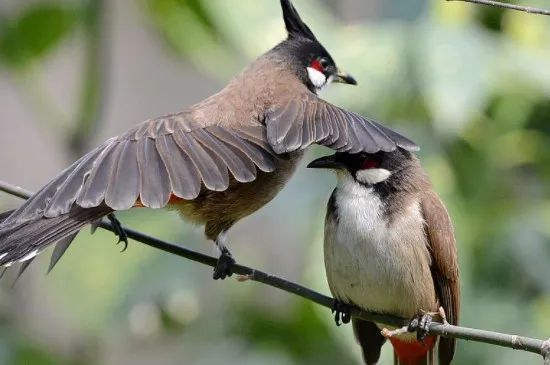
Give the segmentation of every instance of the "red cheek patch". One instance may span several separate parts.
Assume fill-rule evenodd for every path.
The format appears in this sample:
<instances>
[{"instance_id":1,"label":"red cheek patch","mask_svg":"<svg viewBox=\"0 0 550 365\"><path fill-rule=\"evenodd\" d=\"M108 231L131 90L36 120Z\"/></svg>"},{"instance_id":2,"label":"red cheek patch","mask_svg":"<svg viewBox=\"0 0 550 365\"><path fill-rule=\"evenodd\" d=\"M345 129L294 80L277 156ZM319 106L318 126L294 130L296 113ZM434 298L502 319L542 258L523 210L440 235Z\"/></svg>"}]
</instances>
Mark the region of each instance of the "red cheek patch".
<instances>
[{"instance_id":1,"label":"red cheek patch","mask_svg":"<svg viewBox=\"0 0 550 365\"><path fill-rule=\"evenodd\" d=\"M321 64L318 60L313 60L311 63L311 67L316 70L322 73L323 72L323 68Z\"/></svg>"}]
</instances>

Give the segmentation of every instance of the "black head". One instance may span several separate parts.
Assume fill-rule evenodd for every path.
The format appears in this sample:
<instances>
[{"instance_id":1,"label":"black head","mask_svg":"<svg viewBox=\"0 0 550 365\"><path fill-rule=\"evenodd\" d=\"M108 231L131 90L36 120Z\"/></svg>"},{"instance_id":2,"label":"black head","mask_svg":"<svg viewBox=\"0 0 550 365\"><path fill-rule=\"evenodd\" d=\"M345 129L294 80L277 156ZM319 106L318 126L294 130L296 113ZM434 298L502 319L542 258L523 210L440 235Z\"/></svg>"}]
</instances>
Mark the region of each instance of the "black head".
<instances>
[{"instance_id":1,"label":"black head","mask_svg":"<svg viewBox=\"0 0 550 365\"><path fill-rule=\"evenodd\" d=\"M399 148L391 152L385 152L381 151L373 154L364 153L352 154L338 152L332 155L319 158L309 163L307 168L317 168L332 169L340 171L352 176L354 180L363 185L370 187L374 185L387 183L399 178L403 175L410 176L410 167L419 166L416 158L409 152L403 149Z\"/></svg>"},{"instance_id":2,"label":"black head","mask_svg":"<svg viewBox=\"0 0 550 365\"><path fill-rule=\"evenodd\" d=\"M283 12L283 17L288 35L287 39L274 48L273 51L280 53L290 58L298 76L308 87L314 93L319 94L326 86L332 82L336 82L355 85L357 84L354 78L348 74L338 69L332 57L316 38L312 31L303 21L290 0L281 0L281 5Z\"/></svg>"}]
</instances>

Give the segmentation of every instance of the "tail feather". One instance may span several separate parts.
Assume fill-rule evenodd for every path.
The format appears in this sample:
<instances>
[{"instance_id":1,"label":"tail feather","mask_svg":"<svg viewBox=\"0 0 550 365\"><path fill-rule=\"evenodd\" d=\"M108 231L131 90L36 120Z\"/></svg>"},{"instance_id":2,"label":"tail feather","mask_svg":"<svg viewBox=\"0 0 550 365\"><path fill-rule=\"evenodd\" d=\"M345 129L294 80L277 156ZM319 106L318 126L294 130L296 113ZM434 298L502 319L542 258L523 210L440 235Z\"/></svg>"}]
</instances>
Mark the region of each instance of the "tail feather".
<instances>
[{"instance_id":1,"label":"tail feather","mask_svg":"<svg viewBox=\"0 0 550 365\"><path fill-rule=\"evenodd\" d=\"M382 336L380 330L375 323L356 319L352 319L353 328L356 340L362 348L363 358L366 365L375 365L379 361L382 346L385 342L386 338Z\"/></svg>"},{"instance_id":2,"label":"tail feather","mask_svg":"<svg viewBox=\"0 0 550 365\"><path fill-rule=\"evenodd\" d=\"M54 252L50 265L50 269L57 263L80 229L86 225L96 221L113 211L105 205L100 206L86 209L75 206L68 213L52 218L38 217L24 222L10 221L0 225L0 266L10 266L16 262L25 262L32 259L50 245L59 241L59 245ZM0 218L8 216L5 212ZM25 271L26 267L21 270Z\"/></svg>"}]
</instances>

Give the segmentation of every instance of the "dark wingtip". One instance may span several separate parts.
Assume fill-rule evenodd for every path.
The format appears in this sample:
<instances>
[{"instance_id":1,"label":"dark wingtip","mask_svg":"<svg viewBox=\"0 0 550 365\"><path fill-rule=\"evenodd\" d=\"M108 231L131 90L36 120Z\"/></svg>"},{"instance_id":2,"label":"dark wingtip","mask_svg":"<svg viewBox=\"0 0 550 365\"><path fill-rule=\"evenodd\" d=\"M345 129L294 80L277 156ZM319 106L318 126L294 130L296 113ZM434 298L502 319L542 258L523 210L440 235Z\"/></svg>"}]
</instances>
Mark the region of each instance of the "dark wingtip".
<instances>
[{"instance_id":1,"label":"dark wingtip","mask_svg":"<svg viewBox=\"0 0 550 365\"><path fill-rule=\"evenodd\" d=\"M316 40L315 36L309 27L304 23L299 14L293 5L291 0L281 0L281 6L283 13L283 17L288 35L289 38L293 37L298 36L304 37L311 40Z\"/></svg>"}]
</instances>

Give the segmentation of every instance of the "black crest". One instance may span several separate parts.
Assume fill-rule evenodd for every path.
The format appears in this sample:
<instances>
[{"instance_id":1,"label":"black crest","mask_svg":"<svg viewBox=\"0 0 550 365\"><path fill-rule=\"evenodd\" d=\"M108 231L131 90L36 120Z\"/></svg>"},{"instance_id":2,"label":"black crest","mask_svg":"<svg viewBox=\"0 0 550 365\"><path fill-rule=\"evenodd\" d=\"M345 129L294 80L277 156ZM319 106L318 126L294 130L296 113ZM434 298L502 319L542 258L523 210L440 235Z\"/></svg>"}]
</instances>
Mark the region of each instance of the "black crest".
<instances>
[{"instance_id":1,"label":"black crest","mask_svg":"<svg viewBox=\"0 0 550 365\"><path fill-rule=\"evenodd\" d=\"M311 30L302 20L300 16L290 0L281 0L281 5L283 12L283 16L287 32L288 32L288 38L299 37L303 37L312 40L316 41L316 37Z\"/></svg>"}]
</instances>

